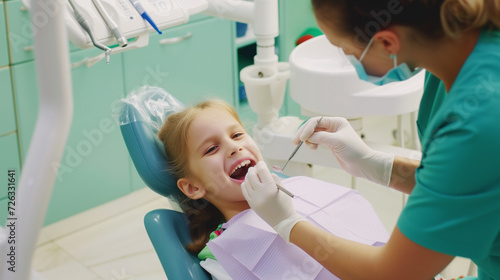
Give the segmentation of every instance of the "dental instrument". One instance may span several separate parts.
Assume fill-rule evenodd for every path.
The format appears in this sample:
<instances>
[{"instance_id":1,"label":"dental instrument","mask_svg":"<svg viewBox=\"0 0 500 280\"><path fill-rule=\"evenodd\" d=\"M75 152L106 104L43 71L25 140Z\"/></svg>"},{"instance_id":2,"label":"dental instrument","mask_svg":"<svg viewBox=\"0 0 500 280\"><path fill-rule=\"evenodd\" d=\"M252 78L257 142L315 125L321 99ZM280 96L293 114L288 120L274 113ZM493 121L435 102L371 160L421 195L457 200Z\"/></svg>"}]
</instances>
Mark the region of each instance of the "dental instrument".
<instances>
[{"instance_id":1,"label":"dental instrument","mask_svg":"<svg viewBox=\"0 0 500 280\"><path fill-rule=\"evenodd\" d=\"M130 1L133 5L142 18L148 22L161 36L162 33L146 11L145 9L139 0L130 0Z\"/></svg>"},{"instance_id":2,"label":"dental instrument","mask_svg":"<svg viewBox=\"0 0 500 280\"><path fill-rule=\"evenodd\" d=\"M297 146L289 157L282 169L280 170L283 171L290 161L295 155L304 142L305 141L301 141ZM321 116L321 117L318 121L315 127L314 126L314 130L316 129L323 118L323 116Z\"/></svg>"},{"instance_id":3,"label":"dental instrument","mask_svg":"<svg viewBox=\"0 0 500 280\"><path fill-rule=\"evenodd\" d=\"M99 13L105 22L111 32L116 39L119 44L123 47L127 46L127 42L128 43L126 39L122 34L118 26L113 20L109 14L106 11L100 0L92 0Z\"/></svg>"},{"instance_id":4,"label":"dental instrument","mask_svg":"<svg viewBox=\"0 0 500 280\"><path fill-rule=\"evenodd\" d=\"M107 64L109 64L111 49L108 47L100 43L96 40L93 32L89 22L76 8L73 2L73 0L69 0L69 2L72 7L77 21L80 25L88 34L89 35L94 46L104 51L105 51L106 61Z\"/></svg>"},{"instance_id":5,"label":"dental instrument","mask_svg":"<svg viewBox=\"0 0 500 280\"><path fill-rule=\"evenodd\" d=\"M294 194L293 194L282 186L283 185L277 184L276 185L278 189L292 198L294 198Z\"/></svg>"}]
</instances>

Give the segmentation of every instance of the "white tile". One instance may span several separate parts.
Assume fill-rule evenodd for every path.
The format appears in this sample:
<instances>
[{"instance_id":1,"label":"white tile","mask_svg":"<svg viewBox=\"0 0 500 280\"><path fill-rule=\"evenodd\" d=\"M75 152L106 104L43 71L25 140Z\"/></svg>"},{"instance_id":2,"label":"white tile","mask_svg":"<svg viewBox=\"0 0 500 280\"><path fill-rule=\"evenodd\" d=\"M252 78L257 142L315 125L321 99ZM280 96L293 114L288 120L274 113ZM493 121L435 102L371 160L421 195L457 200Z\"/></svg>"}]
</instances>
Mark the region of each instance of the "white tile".
<instances>
[{"instance_id":1,"label":"white tile","mask_svg":"<svg viewBox=\"0 0 500 280\"><path fill-rule=\"evenodd\" d=\"M49 242L53 239L49 233L42 228L39 232L39 234L37 238L37 241L36 246L41 246Z\"/></svg>"},{"instance_id":2,"label":"white tile","mask_svg":"<svg viewBox=\"0 0 500 280\"><path fill-rule=\"evenodd\" d=\"M159 272L155 272L144 275L141 275L134 279L135 280L167 280L167 277L163 271Z\"/></svg>"},{"instance_id":3,"label":"white tile","mask_svg":"<svg viewBox=\"0 0 500 280\"><path fill-rule=\"evenodd\" d=\"M57 239L85 228L120 214L129 209L143 205L156 200L162 197L147 188L143 188L123 197L91 209L42 228L36 245L40 245L48 241Z\"/></svg>"},{"instance_id":4,"label":"white tile","mask_svg":"<svg viewBox=\"0 0 500 280\"><path fill-rule=\"evenodd\" d=\"M97 274L75 259L61 248L52 242L50 242L42 246L38 247L35 251L33 263L33 268L47 280L65 280L69 279L76 280L96 280L100 279Z\"/></svg>"},{"instance_id":5,"label":"white tile","mask_svg":"<svg viewBox=\"0 0 500 280\"><path fill-rule=\"evenodd\" d=\"M148 251L137 254L127 256L101 264L90 267L90 269L103 279L122 280L137 280L156 279L154 280L163 279L167 279L160 262L154 250L148 250Z\"/></svg>"},{"instance_id":6,"label":"white tile","mask_svg":"<svg viewBox=\"0 0 500 280\"><path fill-rule=\"evenodd\" d=\"M122 256L126 256L143 253L153 248L150 242L144 227L143 220L146 213L154 209L163 208L168 208L170 205L163 197L150 203L120 214L112 218L90 226L84 229L54 241L57 244L81 262L87 266L94 266L121 258Z\"/></svg>"}]
</instances>

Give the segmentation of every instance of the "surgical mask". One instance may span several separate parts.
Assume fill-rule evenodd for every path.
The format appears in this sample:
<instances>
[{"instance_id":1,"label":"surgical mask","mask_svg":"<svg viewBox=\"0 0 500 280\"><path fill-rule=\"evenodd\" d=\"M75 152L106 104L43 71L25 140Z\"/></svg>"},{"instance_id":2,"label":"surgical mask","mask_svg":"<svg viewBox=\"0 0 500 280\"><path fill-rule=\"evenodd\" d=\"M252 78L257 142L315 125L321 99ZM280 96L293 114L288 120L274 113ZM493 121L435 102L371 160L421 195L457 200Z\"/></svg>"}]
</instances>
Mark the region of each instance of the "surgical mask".
<instances>
[{"instance_id":1,"label":"surgical mask","mask_svg":"<svg viewBox=\"0 0 500 280\"><path fill-rule=\"evenodd\" d=\"M353 55L346 55L349 62L354 66L359 78L362 80L364 80L376 85L384 85L388 83L407 80L421 71L422 70L418 68L413 71L411 71L407 64L403 63L397 66L397 55L394 54L390 56L394 61L394 67L385 74L384 76L380 77L369 75L366 72L361 62L364 58L369 49L373 42L373 38L372 38L365 49L361 56L359 60Z\"/></svg>"}]
</instances>

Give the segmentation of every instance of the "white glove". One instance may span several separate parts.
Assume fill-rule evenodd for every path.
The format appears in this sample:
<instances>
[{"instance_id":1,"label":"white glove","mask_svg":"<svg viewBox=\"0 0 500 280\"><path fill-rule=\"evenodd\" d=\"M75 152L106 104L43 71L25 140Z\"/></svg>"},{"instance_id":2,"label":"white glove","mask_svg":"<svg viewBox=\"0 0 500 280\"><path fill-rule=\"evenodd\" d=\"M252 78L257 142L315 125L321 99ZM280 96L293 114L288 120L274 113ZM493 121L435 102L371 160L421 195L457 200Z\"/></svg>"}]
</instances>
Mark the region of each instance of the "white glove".
<instances>
[{"instance_id":1,"label":"white glove","mask_svg":"<svg viewBox=\"0 0 500 280\"><path fill-rule=\"evenodd\" d=\"M394 155L374 150L367 146L354 130L345 118L333 117L324 117L314 131L314 129L320 117L315 117L307 121L298 131L293 140L293 144L297 144L301 141L306 141L306 144L312 149L316 149L318 145L324 145L329 147L343 169L353 176L364 178L381 185L388 186L390 182L394 157Z\"/></svg>"},{"instance_id":2,"label":"white glove","mask_svg":"<svg viewBox=\"0 0 500 280\"><path fill-rule=\"evenodd\" d=\"M281 183L279 178L275 174L271 174L265 162L261 161L254 167L250 168L246 176L245 180L241 185L242 192L247 201L252 209L265 221L288 243L290 243L289 238L291 230L296 223L305 219L295 211L293 207L292 198L277 189L276 183Z\"/></svg>"}]
</instances>

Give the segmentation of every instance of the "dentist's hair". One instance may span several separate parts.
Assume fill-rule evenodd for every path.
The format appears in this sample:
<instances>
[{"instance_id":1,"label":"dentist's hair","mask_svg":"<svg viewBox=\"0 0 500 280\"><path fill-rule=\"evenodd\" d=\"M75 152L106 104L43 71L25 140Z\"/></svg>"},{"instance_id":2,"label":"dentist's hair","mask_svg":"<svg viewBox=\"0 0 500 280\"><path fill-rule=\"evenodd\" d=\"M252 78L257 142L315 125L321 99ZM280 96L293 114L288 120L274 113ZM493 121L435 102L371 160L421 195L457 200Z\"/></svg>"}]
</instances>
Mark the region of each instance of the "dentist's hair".
<instances>
[{"instance_id":1,"label":"dentist's hair","mask_svg":"<svg viewBox=\"0 0 500 280\"><path fill-rule=\"evenodd\" d=\"M441 9L441 20L444 32L451 37L458 37L462 31L472 29L481 28L487 26L496 28L500 28L500 0L448 0L443 2Z\"/></svg>"},{"instance_id":2,"label":"dentist's hair","mask_svg":"<svg viewBox=\"0 0 500 280\"><path fill-rule=\"evenodd\" d=\"M361 43L366 44L375 33L386 28L391 25L401 25L409 27L425 38L438 39L444 36L454 38L459 37L461 33L469 30L486 27L500 29L500 0L312 0L312 5L317 19L342 33L362 38Z\"/></svg>"},{"instance_id":3,"label":"dentist's hair","mask_svg":"<svg viewBox=\"0 0 500 280\"><path fill-rule=\"evenodd\" d=\"M159 138L165 147L165 151L169 159L169 171L178 178L190 177L193 171L189 169L188 156L189 151L188 142L188 131L191 124L203 110L211 108L219 109L227 112L231 115L241 124L240 120L237 113L233 107L224 101L216 99L211 99L188 108L180 112L169 115L158 134ZM221 212L212 204L204 199L194 200L189 198L179 191L179 195L173 197L187 216L189 221L189 229L193 243L187 245L186 249L192 253L199 253L205 246L209 239L209 234L225 221Z\"/></svg>"}]
</instances>

